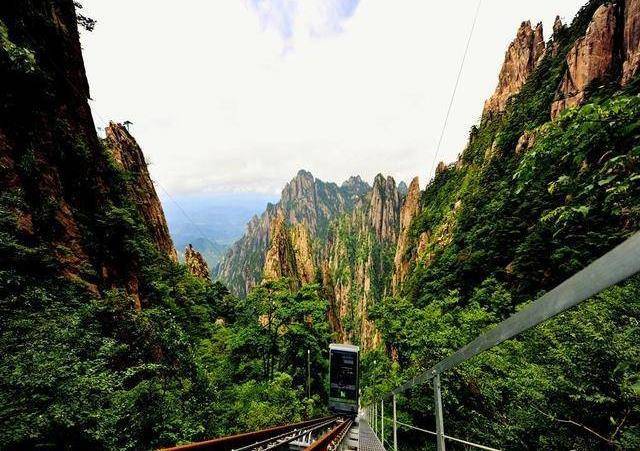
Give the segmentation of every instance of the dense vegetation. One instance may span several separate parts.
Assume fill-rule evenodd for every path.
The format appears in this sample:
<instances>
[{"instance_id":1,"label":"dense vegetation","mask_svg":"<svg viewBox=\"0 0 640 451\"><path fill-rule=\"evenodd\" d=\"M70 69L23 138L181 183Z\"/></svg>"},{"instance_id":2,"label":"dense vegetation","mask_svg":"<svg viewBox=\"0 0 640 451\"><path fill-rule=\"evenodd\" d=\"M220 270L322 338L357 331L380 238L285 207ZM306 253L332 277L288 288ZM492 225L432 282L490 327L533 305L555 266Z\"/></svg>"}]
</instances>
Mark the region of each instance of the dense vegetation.
<instances>
[{"instance_id":1,"label":"dense vegetation","mask_svg":"<svg viewBox=\"0 0 640 451\"><path fill-rule=\"evenodd\" d=\"M460 163L439 174L423 194L422 212L412 225L413 251L422 232L430 235L428 253L418 257L401 295L374 306L371 313L388 348L397 350L397 361L392 362L383 351L365 358L367 398L371 399L421 370L429 367L571 275L640 229L640 103L638 79L623 91L607 85L595 89L588 104L567 111L551 123L549 117L550 104L564 68L564 56L577 36L581 36L599 1L590 2L562 34L557 55L549 51L531 78L503 115L486 119L473 129ZM446 430L449 434L504 449L638 449L640 445L640 279L636 278L605 292L585 304L443 375ZM407 422L434 430L432 391L428 385L400 399L400 416ZM404 448L422 448L429 438L406 432L400 435ZM533 146L516 154L517 139L528 131L535 139Z\"/></svg>"},{"instance_id":2,"label":"dense vegetation","mask_svg":"<svg viewBox=\"0 0 640 451\"><path fill-rule=\"evenodd\" d=\"M199 439L281 423L317 414L324 406L323 376L326 371L326 357L322 352L328 345L327 303L318 297L317 287L309 286L292 293L285 282L258 288L243 302L232 297L222 285L204 282L191 276L182 265L173 264L158 256L135 208L120 197L120 206L112 205L98 221L112 234L109 251L120 250L113 258L141 262L145 307L138 313L132 307L132 299L122 290L111 290L96 298L84 286L54 275L55 263L44 248L27 247L17 239L15 205L21 200L4 192L0 212L3 264L0 273L0 347L4 359L0 369L0 442L2 448L76 448L141 449ZM307 349L311 349L314 399L304 403L306 375L301 373ZM113 167L112 190L123 193L127 178ZM264 326L257 321L264 314L273 319Z\"/></svg>"},{"instance_id":3,"label":"dense vegetation","mask_svg":"<svg viewBox=\"0 0 640 451\"><path fill-rule=\"evenodd\" d=\"M98 298L67 280L5 267L0 272L0 347L4 356L0 372L0 442L2 448L43 448L143 449L263 427L318 415L325 406L324 380L328 342L327 303L318 297L316 286L308 286L293 294L285 281L257 288L246 300L238 301L221 285L204 282L189 275L184 266L159 260L145 271L149 306L137 313L123 290L113 290ZM28 257L31 264L40 256L11 240L14 219L8 210L2 209L2 247L18 266ZM142 234L136 234L128 210L109 216L131 235L129 244L152 253ZM306 349L312 351L313 399L306 401Z\"/></svg>"},{"instance_id":4,"label":"dense vegetation","mask_svg":"<svg viewBox=\"0 0 640 451\"><path fill-rule=\"evenodd\" d=\"M52 136L65 138L53 143L49 163L70 169L61 182L67 196L84 214L78 216L84 243L92 256L137 277L143 308L138 312L123 285L88 287L87 280L97 280L97 269L88 262L74 279L60 272L60 257L73 252L56 240L57 199L38 195L39 175L46 172L38 153L44 142L29 128L15 170L26 181L20 189L2 190L0 202L0 449L144 449L259 428L319 415L325 411L329 306L317 284L293 290L287 280L262 282L242 300L232 296L222 284L199 280L158 253L135 205L127 194L132 175L122 171L105 148L94 149L79 125L57 115L48 105L69 102L75 88L55 82L56 74L35 49L14 40L6 24L0 21L0 76L11 89L0 89L0 124L46 124ZM502 115L485 119L473 131L459 163L438 174L423 195L421 212L412 225L412 270L398 297L387 297L393 247L374 243L370 232L349 223L338 211L321 224L322 234L332 234L345 248L344 257L333 267L335 281L349 287L349 318L342 318L345 329L358 341L358 304L364 284L354 275L371 260L371 297L381 301L365 305L385 344L362 357L364 401L371 400L444 357L568 277L640 228L640 79L620 91L615 85L595 86L588 103L549 122L550 105L565 68L564 57L574 41L583 33L599 1L589 2L570 27L562 31L556 54L549 51L527 84ZM505 449L640 449L640 278L635 278L443 375L446 430L450 434ZM432 429L432 392L427 385L399 398L400 420ZM431 448L430 438L403 431L399 437L405 449ZM311 356L311 399L306 398L306 352ZM526 131L535 143L517 154L515 145ZM29 211L36 236L26 234L24 212ZM53 24L44 24L43 41L54 40ZM0 182L5 186L9 165L1 160ZM418 241L428 235L426 253L418 253Z\"/></svg>"},{"instance_id":5,"label":"dense vegetation","mask_svg":"<svg viewBox=\"0 0 640 451\"><path fill-rule=\"evenodd\" d=\"M260 287L243 302L229 295L225 287L190 276L185 266L173 263L159 252L130 192L135 176L123 170L96 136L86 99L88 94L71 0L31 0L0 3L0 167L0 441L0 449L147 449L258 428L318 415L325 407L324 383L328 340L327 305L311 285L292 292L285 281ZM303 370L308 348L311 352L311 367L316 377L311 388L312 399L306 399L306 375ZM142 307L137 310L126 280L135 280ZM77 243L61 238L77 235Z\"/></svg>"}]
</instances>

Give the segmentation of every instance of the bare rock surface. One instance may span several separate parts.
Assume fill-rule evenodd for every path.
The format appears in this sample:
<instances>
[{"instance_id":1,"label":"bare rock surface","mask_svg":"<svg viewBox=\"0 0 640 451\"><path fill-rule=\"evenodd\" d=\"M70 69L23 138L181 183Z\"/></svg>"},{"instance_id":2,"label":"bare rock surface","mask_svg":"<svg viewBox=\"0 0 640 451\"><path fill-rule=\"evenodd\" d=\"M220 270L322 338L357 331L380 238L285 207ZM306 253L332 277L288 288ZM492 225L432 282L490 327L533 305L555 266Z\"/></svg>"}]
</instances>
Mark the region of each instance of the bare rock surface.
<instances>
[{"instance_id":1,"label":"bare rock surface","mask_svg":"<svg viewBox=\"0 0 640 451\"><path fill-rule=\"evenodd\" d=\"M135 180L130 185L131 194L138 210L146 223L149 232L157 248L172 260L177 262L177 254L172 241L162 206L149 173L147 164L142 151L134 138L123 125L111 122L106 129L106 142L114 158Z\"/></svg>"},{"instance_id":2,"label":"bare rock surface","mask_svg":"<svg viewBox=\"0 0 640 451\"><path fill-rule=\"evenodd\" d=\"M185 250L185 262L190 273L195 276L204 280L210 281L210 272L207 264L200 252L194 249L190 243Z\"/></svg>"},{"instance_id":3,"label":"bare rock surface","mask_svg":"<svg viewBox=\"0 0 640 451\"><path fill-rule=\"evenodd\" d=\"M624 58L622 80L623 85L627 85L637 73L640 68L640 0L626 0L624 18L624 45L623 54Z\"/></svg>"},{"instance_id":4,"label":"bare rock surface","mask_svg":"<svg viewBox=\"0 0 640 451\"><path fill-rule=\"evenodd\" d=\"M408 273L411 262L411 259L406 255L409 248L409 235L410 229L413 219L417 216L420 211L420 202L421 194L418 177L415 177L410 184L400 215L400 227L399 234L394 261L394 272L392 280L392 289L394 294L396 294Z\"/></svg>"},{"instance_id":5,"label":"bare rock surface","mask_svg":"<svg viewBox=\"0 0 640 451\"><path fill-rule=\"evenodd\" d=\"M508 101L512 96L518 93L538 64L545 52L545 46L542 23L538 25L533 29L530 20L522 23L515 38L510 45L506 53L504 62L499 75L498 85L494 93L485 103L483 116L498 113L504 111Z\"/></svg>"},{"instance_id":6,"label":"bare rock surface","mask_svg":"<svg viewBox=\"0 0 640 451\"><path fill-rule=\"evenodd\" d=\"M616 14L616 7L612 4L606 4L599 7L594 14L593 18L587 29L585 36L579 38L569 52L566 59L568 67L557 93L556 99L552 105L551 115L553 119L565 109L582 104L588 95L587 88L594 83L606 80L613 75L615 52Z\"/></svg>"}]
</instances>

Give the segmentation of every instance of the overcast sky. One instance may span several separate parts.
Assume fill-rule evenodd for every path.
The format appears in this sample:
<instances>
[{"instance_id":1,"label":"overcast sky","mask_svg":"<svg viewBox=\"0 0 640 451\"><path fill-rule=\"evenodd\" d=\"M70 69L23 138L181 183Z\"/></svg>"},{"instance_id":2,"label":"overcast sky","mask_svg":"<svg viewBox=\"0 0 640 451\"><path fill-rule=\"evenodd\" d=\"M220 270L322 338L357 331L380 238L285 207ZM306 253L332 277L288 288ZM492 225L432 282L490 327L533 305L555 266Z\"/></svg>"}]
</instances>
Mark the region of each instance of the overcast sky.
<instances>
[{"instance_id":1,"label":"overcast sky","mask_svg":"<svg viewBox=\"0 0 640 451\"><path fill-rule=\"evenodd\" d=\"M109 120L134 122L132 129L151 165L152 176L174 195L240 192L277 193L302 167L323 180L340 182L357 173L370 182L378 171L408 181L417 174L425 185L476 6L476 0L438 1L410 0L83 0L84 12L99 21L94 33L83 33L82 40L97 125ZM493 92L505 51L522 20L542 21L548 38L556 13L569 22L585 0L484 0L439 159L451 163L465 146L470 126L479 120L484 100Z\"/></svg>"}]
</instances>

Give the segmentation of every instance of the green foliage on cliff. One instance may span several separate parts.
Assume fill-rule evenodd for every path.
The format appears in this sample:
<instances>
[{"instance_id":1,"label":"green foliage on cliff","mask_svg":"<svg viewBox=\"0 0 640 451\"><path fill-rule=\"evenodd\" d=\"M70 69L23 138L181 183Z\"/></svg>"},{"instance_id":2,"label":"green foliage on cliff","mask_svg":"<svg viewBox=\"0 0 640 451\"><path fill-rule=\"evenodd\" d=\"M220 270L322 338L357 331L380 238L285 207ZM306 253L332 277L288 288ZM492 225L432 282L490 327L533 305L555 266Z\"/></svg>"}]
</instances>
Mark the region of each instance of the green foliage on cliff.
<instances>
[{"instance_id":1,"label":"green foliage on cliff","mask_svg":"<svg viewBox=\"0 0 640 451\"><path fill-rule=\"evenodd\" d=\"M328 326L326 322L326 302L318 298L316 286L304 287L298 292L290 293L285 282L261 288L242 303L231 297L222 285L205 283L188 275L184 267L167 263L148 270L146 276L151 285L149 305L140 312L134 311L131 298L119 290L106 291L100 299L89 294L83 286L44 275L27 275L20 269L0 271L0 345L4 362L0 369L0 442L3 448L143 449L201 439L289 422L322 412L325 400L323 376L326 372L326 358L322 352L328 345ZM305 403L305 375L306 349L311 349L314 375L313 399ZM259 324L259 315L272 299L277 302L272 311L279 327L270 329ZM38 251L4 240L4 245L12 248L16 261L24 263ZM262 366L263 358L275 363L267 375Z\"/></svg>"},{"instance_id":2,"label":"green foliage on cliff","mask_svg":"<svg viewBox=\"0 0 640 451\"><path fill-rule=\"evenodd\" d=\"M607 85L592 94L589 104L566 111L554 121L549 120L550 105L564 67L564 55L577 36L581 36L598 2L591 2L562 35L558 55L549 53L503 115L485 119L472 133L460 164L436 176L423 195L421 215L412 223L413 256L421 234L427 236L429 255L419 255L399 297L389 298L374 307L371 313L389 351L397 352L397 362L392 363L383 355L365 369L391 375L383 381L370 377L364 395L370 399L440 360L558 284L640 229L640 101L637 84L618 91ZM446 433L502 449L637 449L640 445L640 327L640 279L636 278L600 294L592 300L504 344L443 375ZM428 385L412 391L398 400L402 419L428 429L434 428L432 391ZM403 432L400 437L404 447L421 449L429 437ZM525 131L531 135L533 144L516 153L516 144Z\"/></svg>"},{"instance_id":3,"label":"green foliage on cliff","mask_svg":"<svg viewBox=\"0 0 640 451\"><path fill-rule=\"evenodd\" d=\"M0 447L11 449L147 449L265 427L318 414L324 409L326 397L322 378L326 371L326 358L321 351L328 347L327 305L313 285L291 293L285 280L261 287L240 303L222 285L206 283L189 275L185 266L172 263L159 255L137 210L127 197L128 175L109 163L109 202L85 230L87 247L125 273L128 269L136 272L143 308L136 312L133 300L123 289L87 289L86 282L59 275L59 263L53 252L61 252L61 248L35 244L23 231L28 203L22 190L11 190L0 195L0 346L3 363L0 367ZM312 350L314 376L313 399L305 401L306 349ZM34 211L33 222L51 221L45 202ZM258 322L267 307L278 325L266 329ZM88 155L79 144L71 157L81 164ZM93 268L88 265L80 274L95 277ZM265 358L272 364L267 372L259 365Z\"/></svg>"}]
</instances>

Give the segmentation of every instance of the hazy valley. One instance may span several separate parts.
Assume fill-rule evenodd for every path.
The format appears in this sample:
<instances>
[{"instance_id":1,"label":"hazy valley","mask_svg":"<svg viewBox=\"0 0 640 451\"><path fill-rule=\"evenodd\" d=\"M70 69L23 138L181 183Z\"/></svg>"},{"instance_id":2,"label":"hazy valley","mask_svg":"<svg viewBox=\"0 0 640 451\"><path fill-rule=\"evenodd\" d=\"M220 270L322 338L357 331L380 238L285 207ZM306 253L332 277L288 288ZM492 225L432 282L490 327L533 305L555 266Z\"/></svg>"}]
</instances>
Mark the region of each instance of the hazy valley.
<instances>
[{"instance_id":1,"label":"hazy valley","mask_svg":"<svg viewBox=\"0 0 640 451\"><path fill-rule=\"evenodd\" d=\"M0 449L153 449L327 415L328 343L354 343L362 348L360 393L364 404L403 383L519 310L640 230L640 0L589 1L569 24L558 19L551 31L527 21L514 25L515 37L507 50L495 90L455 161L438 163L433 177L420 167L409 185L381 173L373 180L322 181L303 168L283 188L280 196L181 196L171 200L155 189L143 151L125 125L109 123L104 140L98 136L88 101L90 93L77 26L86 23L72 0L12 0L0 3L0 237ZM640 449L640 279L636 275L575 308L447 373L443 397L448 432L503 449ZM433 426L433 395L428 385L398 397L399 418L406 423ZM421 436L400 430L402 450L432 449Z\"/></svg>"}]
</instances>

